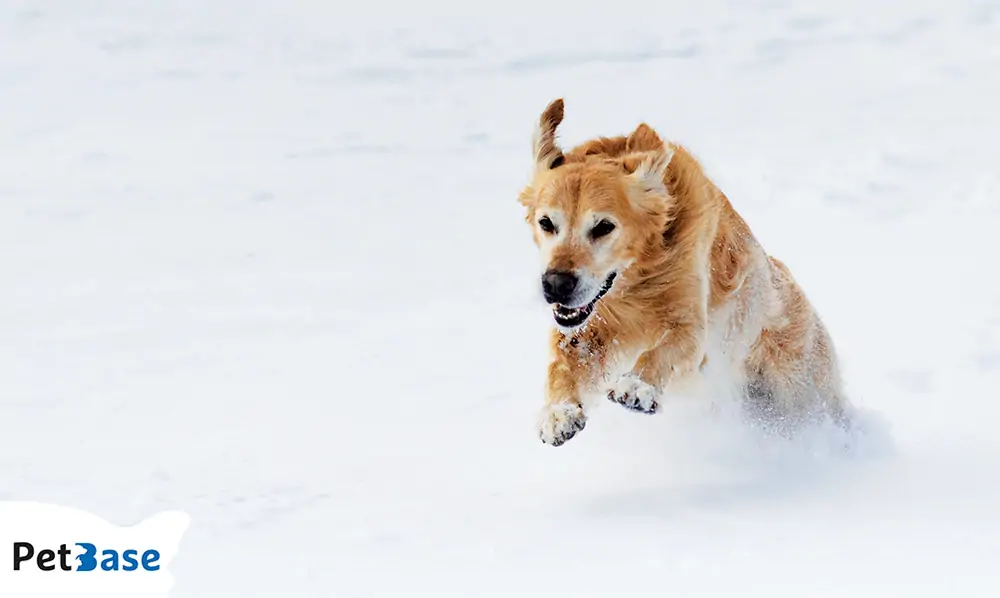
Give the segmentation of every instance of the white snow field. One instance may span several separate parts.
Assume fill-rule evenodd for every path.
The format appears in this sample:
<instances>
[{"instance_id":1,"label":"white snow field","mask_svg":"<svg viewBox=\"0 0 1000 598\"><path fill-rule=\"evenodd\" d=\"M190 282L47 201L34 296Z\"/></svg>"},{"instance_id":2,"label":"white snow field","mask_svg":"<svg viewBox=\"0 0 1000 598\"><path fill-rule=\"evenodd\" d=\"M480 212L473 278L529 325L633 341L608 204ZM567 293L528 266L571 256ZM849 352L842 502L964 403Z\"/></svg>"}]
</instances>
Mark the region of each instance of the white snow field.
<instances>
[{"instance_id":1,"label":"white snow field","mask_svg":"<svg viewBox=\"0 0 1000 598\"><path fill-rule=\"evenodd\" d=\"M792 3L785 0L625 3L586 13L583 5L505 5L503 16L474 5L262 1L0 0L0 500L33 500L83 508L121 526L178 508L193 518L173 564L174 597L546 596L993 597L1000 595L1000 109L1000 4L986 0ZM791 442L770 441L700 403L678 398L653 418L606 404L592 412L587 428L563 447L543 446L536 433L551 316L540 296L538 257L516 197L530 170L530 132L542 108L557 96L567 100L562 143L628 132L643 120L693 150L768 250L788 264L832 331L852 401L863 410L867 433L847 456L834 451L818 432Z\"/></svg>"}]
</instances>

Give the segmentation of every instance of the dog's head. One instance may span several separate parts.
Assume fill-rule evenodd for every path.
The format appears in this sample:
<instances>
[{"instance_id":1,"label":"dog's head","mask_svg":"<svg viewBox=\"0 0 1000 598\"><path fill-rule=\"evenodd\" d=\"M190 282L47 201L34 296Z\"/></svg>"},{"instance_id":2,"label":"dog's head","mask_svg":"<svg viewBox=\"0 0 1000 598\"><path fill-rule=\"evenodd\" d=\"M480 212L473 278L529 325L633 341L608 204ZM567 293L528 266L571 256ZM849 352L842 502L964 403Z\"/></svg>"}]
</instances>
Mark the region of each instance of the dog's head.
<instances>
[{"instance_id":1,"label":"dog's head","mask_svg":"<svg viewBox=\"0 0 1000 598\"><path fill-rule=\"evenodd\" d=\"M674 152L647 125L641 125L628 137L594 140L566 154L556 144L556 129L563 119L564 102L560 99L551 103L542 114L533 139L534 169L530 182L520 194L520 201L528 210L527 219L541 254L542 266L541 287L546 300L552 307L556 324L565 330L582 326L592 314L598 302L610 292L625 284L622 273L660 239L668 218L671 201L664 182L665 172Z\"/></svg>"}]
</instances>

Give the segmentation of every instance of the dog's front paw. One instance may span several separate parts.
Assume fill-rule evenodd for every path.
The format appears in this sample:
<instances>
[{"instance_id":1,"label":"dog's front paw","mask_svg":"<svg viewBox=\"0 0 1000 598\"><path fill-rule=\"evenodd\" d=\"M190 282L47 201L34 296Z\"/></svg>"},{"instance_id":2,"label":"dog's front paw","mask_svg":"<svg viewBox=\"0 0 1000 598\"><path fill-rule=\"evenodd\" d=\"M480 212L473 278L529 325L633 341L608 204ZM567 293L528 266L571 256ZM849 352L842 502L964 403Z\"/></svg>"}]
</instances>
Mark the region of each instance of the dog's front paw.
<instances>
[{"instance_id":1,"label":"dog's front paw","mask_svg":"<svg viewBox=\"0 0 1000 598\"><path fill-rule=\"evenodd\" d=\"M570 439L578 432L584 429L586 422L586 416L581 406L574 403L562 402L545 405L539 416L539 436L544 443L554 446L560 446Z\"/></svg>"},{"instance_id":2,"label":"dog's front paw","mask_svg":"<svg viewBox=\"0 0 1000 598\"><path fill-rule=\"evenodd\" d=\"M608 391L607 397L611 401L619 404L631 410L647 414L656 413L659 409L659 393L656 388L632 374L622 377L614 387Z\"/></svg>"}]
</instances>

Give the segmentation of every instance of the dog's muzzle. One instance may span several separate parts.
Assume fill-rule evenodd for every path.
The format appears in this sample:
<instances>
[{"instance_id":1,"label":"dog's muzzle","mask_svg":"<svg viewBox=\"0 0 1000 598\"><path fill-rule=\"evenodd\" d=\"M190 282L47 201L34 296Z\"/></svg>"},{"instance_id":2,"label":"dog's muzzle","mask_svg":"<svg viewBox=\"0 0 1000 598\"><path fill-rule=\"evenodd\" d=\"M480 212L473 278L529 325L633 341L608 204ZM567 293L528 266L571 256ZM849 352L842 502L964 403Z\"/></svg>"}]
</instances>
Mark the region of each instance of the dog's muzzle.
<instances>
[{"instance_id":1,"label":"dog's muzzle","mask_svg":"<svg viewBox=\"0 0 1000 598\"><path fill-rule=\"evenodd\" d=\"M611 289L617 274L616 272L612 272L606 279L604 284L598 293L589 303L579 307L568 307L556 301L551 301L546 292L546 298L552 305L554 319L557 325L564 328L574 328L583 324L590 316L593 312L598 301L608 293ZM575 276L573 276L574 280L573 287L575 289L577 281Z\"/></svg>"}]
</instances>

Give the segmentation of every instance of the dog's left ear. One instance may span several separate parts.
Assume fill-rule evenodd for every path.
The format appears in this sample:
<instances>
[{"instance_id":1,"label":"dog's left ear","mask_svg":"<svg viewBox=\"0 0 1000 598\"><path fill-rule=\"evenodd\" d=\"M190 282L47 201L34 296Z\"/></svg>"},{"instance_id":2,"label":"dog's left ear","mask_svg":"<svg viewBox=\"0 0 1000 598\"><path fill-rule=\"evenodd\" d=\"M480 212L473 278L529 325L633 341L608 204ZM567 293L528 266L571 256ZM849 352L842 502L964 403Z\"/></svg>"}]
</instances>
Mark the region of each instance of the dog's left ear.
<instances>
[{"instance_id":1,"label":"dog's left ear","mask_svg":"<svg viewBox=\"0 0 1000 598\"><path fill-rule=\"evenodd\" d=\"M674 154L673 148L664 144L659 150L639 152L627 155L623 159L622 165L629 177L647 193L667 193L665 179L668 166Z\"/></svg>"},{"instance_id":2,"label":"dog's left ear","mask_svg":"<svg viewBox=\"0 0 1000 598\"><path fill-rule=\"evenodd\" d=\"M564 116L564 101L560 98L551 102L542 113L536 127L533 137L533 150L536 168L546 170L558 167L564 160L564 155L562 151L556 144L556 129L563 120Z\"/></svg>"}]
</instances>

